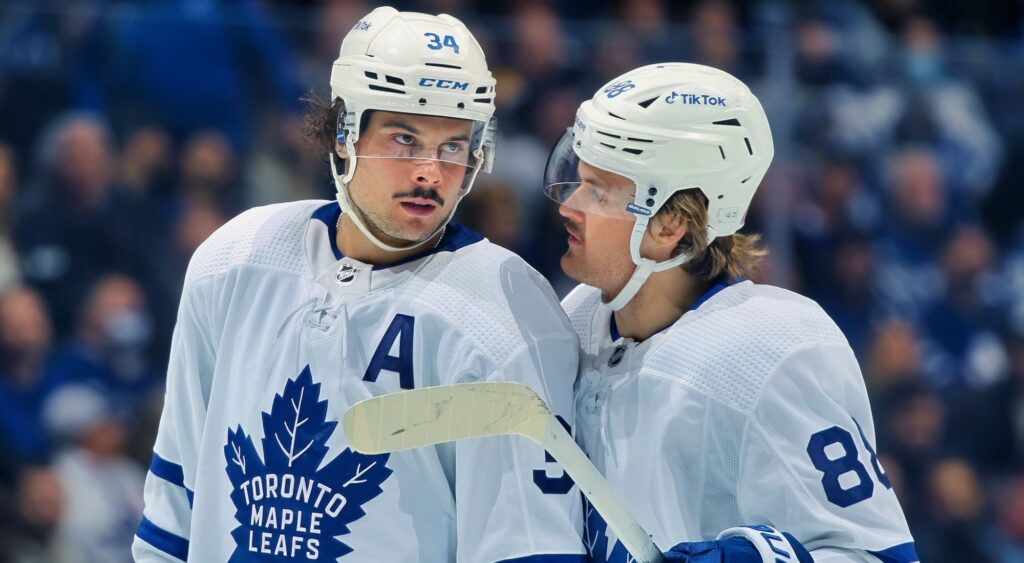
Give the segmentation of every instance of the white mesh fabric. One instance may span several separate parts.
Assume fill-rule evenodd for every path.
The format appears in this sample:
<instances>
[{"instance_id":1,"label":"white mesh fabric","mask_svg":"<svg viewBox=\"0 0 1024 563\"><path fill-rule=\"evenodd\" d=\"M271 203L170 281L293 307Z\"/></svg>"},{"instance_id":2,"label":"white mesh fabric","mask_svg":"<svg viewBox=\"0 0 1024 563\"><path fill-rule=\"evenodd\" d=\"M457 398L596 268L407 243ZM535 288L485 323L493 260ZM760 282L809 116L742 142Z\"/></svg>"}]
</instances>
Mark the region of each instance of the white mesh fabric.
<instances>
[{"instance_id":1,"label":"white mesh fabric","mask_svg":"<svg viewBox=\"0 0 1024 563\"><path fill-rule=\"evenodd\" d=\"M750 413L759 398L762 387L782 359L799 347L812 343L846 343L845 337L834 323L814 301L783 289L744 282L721 291L697 310L686 314L670 330L667 341L686 342L686 346L661 344L648 358L644 370L675 378L709 397L745 414Z\"/></svg>"},{"instance_id":2,"label":"white mesh fabric","mask_svg":"<svg viewBox=\"0 0 1024 563\"><path fill-rule=\"evenodd\" d=\"M601 303L600 291L596 288L582 284L576 287L563 299L562 306L567 313L570 323L577 334L584 349L588 349L593 335L594 317Z\"/></svg>"},{"instance_id":3,"label":"white mesh fabric","mask_svg":"<svg viewBox=\"0 0 1024 563\"><path fill-rule=\"evenodd\" d=\"M703 501L700 505L702 512L700 519L700 534L703 539L712 539L722 530L734 525L741 520L738 508L736 494L741 445L747 418L733 409L711 400L708 404L704 455L702 467L704 487L702 493Z\"/></svg>"},{"instance_id":4,"label":"white mesh fabric","mask_svg":"<svg viewBox=\"0 0 1024 563\"><path fill-rule=\"evenodd\" d=\"M570 330L553 291L545 279L516 255L487 241L481 241L454 252L439 253L417 267L416 275L409 279L402 288L404 298L418 301L440 312L471 341L491 356L487 372L498 368L529 341L547 334ZM477 373L482 368L481 359L467 358L469 373Z\"/></svg>"},{"instance_id":5,"label":"white mesh fabric","mask_svg":"<svg viewBox=\"0 0 1024 563\"><path fill-rule=\"evenodd\" d=\"M303 245L305 228L314 210L324 203L320 201L300 201L258 207L243 212L221 227L198 248L191 259L185 281L186 287L205 277L221 274L235 267L247 266L298 274L304 270L306 262Z\"/></svg>"}]
</instances>

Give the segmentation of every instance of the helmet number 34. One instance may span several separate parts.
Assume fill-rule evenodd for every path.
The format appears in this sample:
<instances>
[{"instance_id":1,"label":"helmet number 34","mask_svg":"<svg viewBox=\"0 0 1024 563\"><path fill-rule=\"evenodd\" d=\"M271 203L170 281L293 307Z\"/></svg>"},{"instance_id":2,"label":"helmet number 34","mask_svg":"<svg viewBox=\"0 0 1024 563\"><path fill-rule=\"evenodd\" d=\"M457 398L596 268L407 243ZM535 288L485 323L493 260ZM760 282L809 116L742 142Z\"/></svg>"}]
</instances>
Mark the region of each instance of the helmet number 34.
<instances>
[{"instance_id":1,"label":"helmet number 34","mask_svg":"<svg viewBox=\"0 0 1024 563\"><path fill-rule=\"evenodd\" d=\"M442 37L435 33L428 32L423 34L431 41L427 45L427 47L433 50L440 50L445 47L451 47L456 54L459 54L459 47L453 35L445 35Z\"/></svg>"}]
</instances>

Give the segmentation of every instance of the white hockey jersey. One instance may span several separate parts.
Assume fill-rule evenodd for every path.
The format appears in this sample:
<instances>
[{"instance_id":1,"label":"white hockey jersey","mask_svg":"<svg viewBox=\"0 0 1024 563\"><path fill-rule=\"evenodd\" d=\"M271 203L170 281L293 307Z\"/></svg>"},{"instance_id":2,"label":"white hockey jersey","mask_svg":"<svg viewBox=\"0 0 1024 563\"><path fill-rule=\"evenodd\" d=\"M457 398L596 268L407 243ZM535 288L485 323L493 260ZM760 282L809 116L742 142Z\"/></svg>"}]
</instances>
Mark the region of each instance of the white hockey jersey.
<instances>
[{"instance_id":1,"label":"white hockey jersey","mask_svg":"<svg viewBox=\"0 0 1024 563\"><path fill-rule=\"evenodd\" d=\"M845 337L815 302L782 289L745 282L729 286L718 284L672 325L639 344L616 333L611 311L594 288L579 285L562 303L582 341L581 374L576 393L578 442L663 551L680 542L711 540L729 527L762 524L793 534L819 561L867 561L904 562L917 559L902 510L874 450L875 432L861 372ZM598 514L589 508L585 538L596 562L631 560Z\"/></svg>"},{"instance_id":2,"label":"white hockey jersey","mask_svg":"<svg viewBox=\"0 0 1024 563\"><path fill-rule=\"evenodd\" d=\"M583 561L582 505L574 484L538 446L520 437L484 438L385 455L361 455L350 450L338 422L351 404L368 397L409 388L483 380L516 380L532 386L565 420L574 420L572 390L577 366L577 340L546 281L517 257L459 225L450 225L436 249L390 267L373 267L341 256L334 243L338 204L314 200L252 209L229 222L199 248L189 266L172 344L165 404L145 489L145 512L133 549L137 561L239 562L243 561L472 562Z\"/></svg>"}]
</instances>

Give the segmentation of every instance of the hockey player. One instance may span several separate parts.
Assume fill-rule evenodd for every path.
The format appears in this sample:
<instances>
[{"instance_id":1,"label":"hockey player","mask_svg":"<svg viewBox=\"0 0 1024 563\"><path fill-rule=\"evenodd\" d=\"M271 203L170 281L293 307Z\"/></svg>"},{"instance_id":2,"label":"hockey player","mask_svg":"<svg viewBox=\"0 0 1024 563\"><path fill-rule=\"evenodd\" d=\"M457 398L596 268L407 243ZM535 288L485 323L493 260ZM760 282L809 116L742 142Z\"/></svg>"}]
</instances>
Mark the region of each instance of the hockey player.
<instances>
[{"instance_id":1,"label":"hockey player","mask_svg":"<svg viewBox=\"0 0 1024 563\"><path fill-rule=\"evenodd\" d=\"M338 191L337 202L298 202L253 209L228 222L197 250L188 269L172 346L165 405L145 490L145 513L133 549L137 561L314 561L400 562L583 561L582 506L573 483L539 447L512 437L472 441L387 455L361 455L350 450L338 423L350 404L372 396L404 389L480 380L516 380L532 386L567 422L573 419L572 385L576 372L576 338L547 282L515 255L448 221L480 170L488 171L493 155L494 82L479 45L461 22L451 16L404 13L382 6L357 23L344 39L331 76L332 105L311 112L311 126L321 125Z\"/></svg>"},{"instance_id":2,"label":"hockey player","mask_svg":"<svg viewBox=\"0 0 1024 563\"><path fill-rule=\"evenodd\" d=\"M546 173L548 195L559 203L568 233L568 250L560 260L565 273L582 283L562 303L582 342L581 373L576 389L578 441L660 547L676 546L665 555L671 561L727 562L866 561L900 562L917 560L912 540L898 501L875 451L875 431L861 372L843 334L817 304L790 291L742 280L763 254L756 236L738 233L754 193L773 156L772 134L760 103L743 83L722 71L700 65L671 63L642 67L611 81L580 107L574 125L553 150ZM586 540L594 561L630 561L598 513L588 510Z\"/></svg>"}]
</instances>

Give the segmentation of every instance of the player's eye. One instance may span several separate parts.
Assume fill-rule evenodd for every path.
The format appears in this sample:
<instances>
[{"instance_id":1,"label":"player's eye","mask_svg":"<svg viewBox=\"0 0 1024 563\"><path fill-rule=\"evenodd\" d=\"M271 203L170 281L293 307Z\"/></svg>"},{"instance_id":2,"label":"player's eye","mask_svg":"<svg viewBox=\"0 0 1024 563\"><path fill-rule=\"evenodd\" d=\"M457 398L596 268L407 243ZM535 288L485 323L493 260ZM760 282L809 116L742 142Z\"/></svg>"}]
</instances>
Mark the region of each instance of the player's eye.
<instances>
[{"instance_id":1,"label":"player's eye","mask_svg":"<svg viewBox=\"0 0 1024 563\"><path fill-rule=\"evenodd\" d=\"M441 146L442 152L448 154L457 154L465 149L464 148L463 144L456 142L449 142L445 143Z\"/></svg>"},{"instance_id":2,"label":"player's eye","mask_svg":"<svg viewBox=\"0 0 1024 563\"><path fill-rule=\"evenodd\" d=\"M415 140L412 135L406 134L397 134L393 136L394 141L401 145L410 146L414 144Z\"/></svg>"},{"instance_id":3,"label":"player's eye","mask_svg":"<svg viewBox=\"0 0 1024 563\"><path fill-rule=\"evenodd\" d=\"M592 198L595 202L599 204L603 204L607 202L607 195L604 189L591 186L589 190Z\"/></svg>"}]
</instances>

